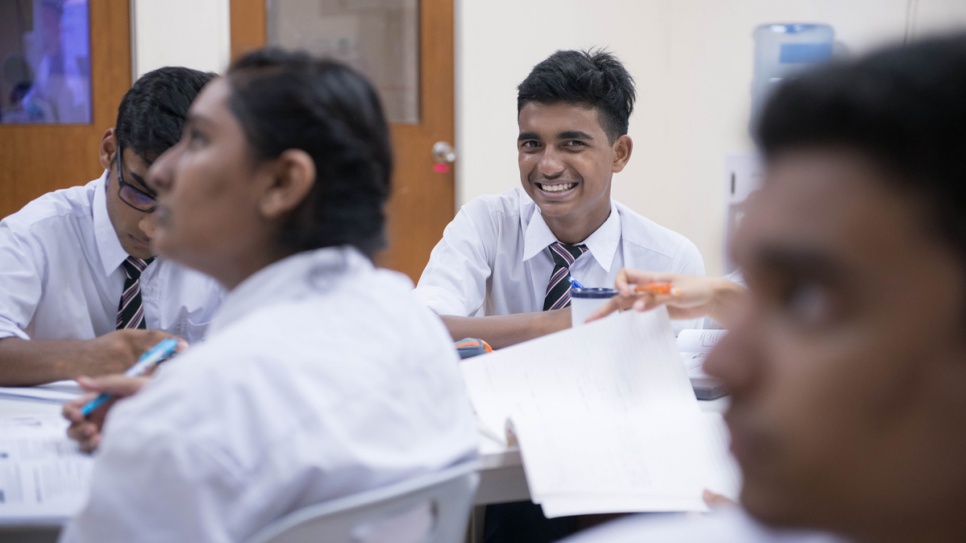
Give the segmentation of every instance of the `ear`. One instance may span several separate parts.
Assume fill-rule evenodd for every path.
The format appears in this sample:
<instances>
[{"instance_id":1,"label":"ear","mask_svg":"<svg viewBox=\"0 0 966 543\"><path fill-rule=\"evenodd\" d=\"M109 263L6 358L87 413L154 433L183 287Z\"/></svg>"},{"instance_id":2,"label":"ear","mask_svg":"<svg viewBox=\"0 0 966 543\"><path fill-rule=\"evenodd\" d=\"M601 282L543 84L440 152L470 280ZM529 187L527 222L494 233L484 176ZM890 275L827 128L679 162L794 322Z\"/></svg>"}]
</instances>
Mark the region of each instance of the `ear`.
<instances>
[{"instance_id":1,"label":"ear","mask_svg":"<svg viewBox=\"0 0 966 543\"><path fill-rule=\"evenodd\" d=\"M266 219L276 219L288 213L304 201L315 184L316 170L313 159L304 151L297 149L290 149L282 153L274 162L270 184L261 196L258 206L261 213Z\"/></svg>"},{"instance_id":2,"label":"ear","mask_svg":"<svg viewBox=\"0 0 966 543\"><path fill-rule=\"evenodd\" d=\"M99 160L100 164L105 170L110 169L114 159L114 155L117 150L117 143L115 134L115 130L113 127L106 130L99 145Z\"/></svg>"},{"instance_id":3,"label":"ear","mask_svg":"<svg viewBox=\"0 0 966 543\"><path fill-rule=\"evenodd\" d=\"M613 146L614 152L614 160L612 166L612 172L617 173L623 170L629 160L632 153L633 145L631 138L625 134L618 137Z\"/></svg>"}]
</instances>

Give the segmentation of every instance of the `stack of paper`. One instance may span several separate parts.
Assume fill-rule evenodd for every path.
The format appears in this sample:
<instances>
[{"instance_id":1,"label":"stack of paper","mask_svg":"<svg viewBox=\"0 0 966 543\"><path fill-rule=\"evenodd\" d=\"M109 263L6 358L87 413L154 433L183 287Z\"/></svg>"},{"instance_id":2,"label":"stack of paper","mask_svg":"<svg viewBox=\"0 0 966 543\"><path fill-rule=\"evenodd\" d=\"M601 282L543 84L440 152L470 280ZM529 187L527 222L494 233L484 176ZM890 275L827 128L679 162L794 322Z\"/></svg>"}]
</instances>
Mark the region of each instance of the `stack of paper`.
<instances>
[{"instance_id":1,"label":"stack of paper","mask_svg":"<svg viewBox=\"0 0 966 543\"><path fill-rule=\"evenodd\" d=\"M734 497L737 492L737 476L727 456L720 417L701 413L675 343L666 310L641 313L627 312L463 362L464 376L481 423L492 432L503 434L509 426L519 445L533 502L540 503L548 517L577 514L634 511L706 511L701 495L704 488Z\"/></svg>"},{"instance_id":2,"label":"stack of paper","mask_svg":"<svg viewBox=\"0 0 966 543\"><path fill-rule=\"evenodd\" d=\"M61 416L42 416L0 417L0 525L15 524L59 525L79 510L87 496L93 459L80 451L76 443L68 439L65 433L67 422Z\"/></svg>"}]
</instances>

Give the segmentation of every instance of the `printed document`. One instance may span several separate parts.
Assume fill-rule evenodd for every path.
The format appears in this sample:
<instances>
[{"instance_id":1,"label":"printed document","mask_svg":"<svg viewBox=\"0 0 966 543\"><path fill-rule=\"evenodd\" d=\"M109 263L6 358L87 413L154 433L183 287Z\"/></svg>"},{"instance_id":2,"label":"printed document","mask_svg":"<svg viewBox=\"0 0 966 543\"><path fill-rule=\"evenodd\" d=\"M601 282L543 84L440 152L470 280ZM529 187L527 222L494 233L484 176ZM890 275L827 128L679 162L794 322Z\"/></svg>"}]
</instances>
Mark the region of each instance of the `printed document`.
<instances>
[{"instance_id":1,"label":"printed document","mask_svg":"<svg viewBox=\"0 0 966 543\"><path fill-rule=\"evenodd\" d=\"M701 413L685 371L665 309L643 312L628 312L464 361L461 367L480 422L492 433L506 436L508 430L519 445L533 502L541 504L547 517L579 514L642 511L706 511L701 495L704 488L733 497L737 491L737 478L726 451L726 439L722 440L720 416Z\"/></svg>"},{"instance_id":2,"label":"printed document","mask_svg":"<svg viewBox=\"0 0 966 543\"><path fill-rule=\"evenodd\" d=\"M0 418L0 525L8 524L61 524L81 508L87 496L93 459L79 450L78 445L65 436L67 421L56 415L43 416L12 416Z\"/></svg>"}]
</instances>

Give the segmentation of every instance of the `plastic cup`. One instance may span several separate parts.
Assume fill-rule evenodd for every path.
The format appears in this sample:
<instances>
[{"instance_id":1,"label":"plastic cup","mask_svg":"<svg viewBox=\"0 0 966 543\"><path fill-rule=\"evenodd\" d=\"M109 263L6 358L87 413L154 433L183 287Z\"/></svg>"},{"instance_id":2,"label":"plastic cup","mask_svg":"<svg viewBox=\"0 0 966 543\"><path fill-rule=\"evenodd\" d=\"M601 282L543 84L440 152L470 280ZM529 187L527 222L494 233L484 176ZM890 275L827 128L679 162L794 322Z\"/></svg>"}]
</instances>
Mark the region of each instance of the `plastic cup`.
<instances>
[{"instance_id":1,"label":"plastic cup","mask_svg":"<svg viewBox=\"0 0 966 543\"><path fill-rule=\"evenodd\" d=\"M583 325L588 317L611 298L617 294L617 290L610 288L571 288L571 303L572 327Z\"/></svg>"}]
</instances>

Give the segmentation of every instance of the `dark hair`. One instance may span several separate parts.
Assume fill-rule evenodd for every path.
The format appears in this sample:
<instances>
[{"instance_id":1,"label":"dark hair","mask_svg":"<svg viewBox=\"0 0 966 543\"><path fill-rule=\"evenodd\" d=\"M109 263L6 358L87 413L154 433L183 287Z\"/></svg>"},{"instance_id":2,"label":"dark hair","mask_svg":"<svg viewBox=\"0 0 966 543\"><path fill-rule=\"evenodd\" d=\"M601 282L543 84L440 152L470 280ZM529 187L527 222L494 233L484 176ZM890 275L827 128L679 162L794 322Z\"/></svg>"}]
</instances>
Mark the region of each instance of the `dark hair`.
<instances>
[{"instance_id":1,"label":"dark hair","mask_svg":"<svg viewBox=\"0 0 966 543\"><path fill-rule=\"evenodd\" d=\"M758 142L767 160L786 150L805 147L841 147L858 150L895 174L882 179L925 202L938 234L955 248L966 263L966 34L931 39L904 46L886 48L858 60L834 64L806 74L779 87L765 108L757 128Z\"/></svg>"},{"instance_id":2,"label":"dark hair","mask_svg":"<svg viewBox=\"0 0 966 543\"><path fill-rule=\"evenodd\" d=\"M165 67L147 73L138 79L121 101L115 126L115 134L119 145L129 148L149 163L178 142L182 134L182 126L189 107L203 86L217 75L181 67Z\"/></svg>"},{"instance_id":3,"label":"dark hair","mask_svg":"<svg viewBox=\"0 0 966 543\"><path fill-rule=\"evenodd\" d=\"M627 134L629 116L633 110L636 93L633 79L620 62L613 54L602 50L580 51L569 50L556 52L533 68L528 76L518 87L518 114L529 101L547 104L562 103L583 104L597 109L601 125L612 143L617 137Z\"/></svg>"},{"instance_id":4,"label":"dark hair","mask_svg":"<svg viewBox=\"0 0 966 543\"><path fill-rule=\"evenodd\" d=\"M390 134L378 96L366 78L351 68L334 61L317 59L304 52L290 52L275 48L267 48L250 53L237 60L228 70L228 81L232 90L228 104L242 126L248 142L260 159L271 159L290 149L301 149L312 157L316 170L316 181L309 194L283 225L282 244L296 251L349 244L370 256L385 245L384 226L384 205L389 196L392 161Z\"/></svg>"}]
</instances>

